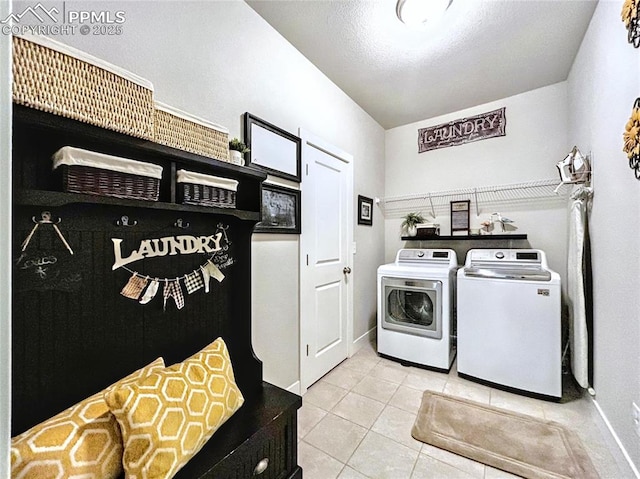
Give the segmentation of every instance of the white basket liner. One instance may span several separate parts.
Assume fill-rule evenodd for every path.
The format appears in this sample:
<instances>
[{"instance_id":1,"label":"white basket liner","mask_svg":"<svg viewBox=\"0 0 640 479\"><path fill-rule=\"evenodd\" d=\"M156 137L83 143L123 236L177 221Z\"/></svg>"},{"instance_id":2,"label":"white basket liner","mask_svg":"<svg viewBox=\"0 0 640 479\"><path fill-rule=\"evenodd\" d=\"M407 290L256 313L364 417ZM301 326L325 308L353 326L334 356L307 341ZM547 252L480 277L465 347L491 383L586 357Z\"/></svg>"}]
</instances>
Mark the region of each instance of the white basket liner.
<instances>
[{"instance_id":1,"label":"white basket liner","mask_svg":"<svg viewBox=\"0 0 640 479\"><path fill-rule=\"evenodd\" d=\"M158 165L99 153L74 147L66 146L57 151L53 156L53 170L62 165L91 167L124 173L161 179L162 175L163 167Z\"/></svg>"},{"instance_id":2,"label":"white basket liner","mask_svg":"<svg viewBox=\"0 0 640 479\"><path fill-rule=\"evenodd\" d=\"M14 35L15 36L50 49L78 59L112 73L152 91L154 90L153 84L148 80L118 66L112 64L80 50L57 41L45 36L29 34Z\"/></svg>"},{"instance_id":3,"label":"white basket liner","mask_svg":"<svg viewBox=\"0 0 640 479\"><path fill-rule=\"evenodd\" d=\"M232 191L237 191L238 181L230 179L207 175L180 169L177 172L177 183L189 183L210 186Z\"/></svg>"},{"instance_id":4,"label":"white basket liner","mask_svg":"<svg viewBox=\"0 0 640 479\"><path fill-rule=\"evenodd\" d=\"M193 115L166 104L154 100L154 105L156 109L161 110L172 115L179 117L186 120L206 127L212 129L219 131L219 132L228 134L228 129L224 127Z\"/></svg>"}]
</instances>

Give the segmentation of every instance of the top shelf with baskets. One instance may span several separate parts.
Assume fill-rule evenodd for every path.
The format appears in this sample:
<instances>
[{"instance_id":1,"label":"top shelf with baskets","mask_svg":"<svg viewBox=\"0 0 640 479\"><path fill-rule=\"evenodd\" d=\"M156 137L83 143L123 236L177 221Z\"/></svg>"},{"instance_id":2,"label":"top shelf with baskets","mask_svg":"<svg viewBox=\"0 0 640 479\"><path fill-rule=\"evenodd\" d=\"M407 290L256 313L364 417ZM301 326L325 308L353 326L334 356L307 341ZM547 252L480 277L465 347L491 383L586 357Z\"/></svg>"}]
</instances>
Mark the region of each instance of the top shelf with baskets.
<instances>
[{"instance_id":1,"label":"top shelf with baskets","mask_svg":"<svg viewBox=\"0 0 640 479\"><path fill-rule=\"evenodd\" d=\"M19 193L15 196L16 204L50 206L77 203L91 203L200 213L233 215L241 219L258 221L260 216L260 185L266 178L266 174L253 168L240 166L169 147L147 140L108 130L74 120L14 104L13 127L14 173L14 189ZM160 182L159 202L62 192L60 178L52 172L51 155L60 148L69 145L110 155L146 161L163 166L162 178ZM179 203L176 182L176 173L180 168L231 179L238 181L236 208L230 208L188 205Z\"/></svg>"}]
</instances>

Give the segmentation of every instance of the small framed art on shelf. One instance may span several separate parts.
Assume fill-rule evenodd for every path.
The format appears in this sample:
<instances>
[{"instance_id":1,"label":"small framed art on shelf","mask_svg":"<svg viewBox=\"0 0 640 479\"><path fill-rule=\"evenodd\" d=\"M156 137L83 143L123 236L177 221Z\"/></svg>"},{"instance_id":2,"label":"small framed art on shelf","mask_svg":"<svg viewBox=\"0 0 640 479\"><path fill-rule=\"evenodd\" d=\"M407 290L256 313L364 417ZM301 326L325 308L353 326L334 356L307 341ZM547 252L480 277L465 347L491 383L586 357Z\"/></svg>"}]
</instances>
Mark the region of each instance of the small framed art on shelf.
<instances>
[{"instance_id":1,"label":"small framed art on shelf","mask_svg":"<svg viewBox=\"0 0 640 479\"><path fill-rule=\"evenodd\" d=\"M261 213L261 221L255 226L254 233L301 234L301 192L298 190L287 188L272 184L262 184Z\"/></svg>"},{"instance_id":2,"label":"small framed art on shelf","mask_svg":"<svg viewBox=\"0 0 640 479\"><path fill-rule=\"evenodd\" d=\"M451 211L451 235L469 235L470 217L470 200L464 200L462 201L450 201Z\"/></svg>"}]
</instances>

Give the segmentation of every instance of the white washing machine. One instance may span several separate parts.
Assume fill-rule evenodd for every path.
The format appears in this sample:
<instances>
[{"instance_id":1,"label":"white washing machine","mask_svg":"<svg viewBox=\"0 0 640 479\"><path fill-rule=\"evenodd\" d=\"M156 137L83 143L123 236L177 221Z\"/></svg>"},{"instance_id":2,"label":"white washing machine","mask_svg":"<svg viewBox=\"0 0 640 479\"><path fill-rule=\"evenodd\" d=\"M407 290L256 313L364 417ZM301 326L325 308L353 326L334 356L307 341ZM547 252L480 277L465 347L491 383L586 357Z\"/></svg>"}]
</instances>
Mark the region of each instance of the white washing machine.
<instances>
[{"instance_id":1,"label":"white washing machine","mask_svg":"<svg viewBox=\"0 0 640 479\"><path fill-rule=\"evenodd\" d=\"M455 342L452 337L453 329L457 259L455 251L448 249L400 249L397 254L395 262L380 266L377 273L378 283L378 294L377 348L380 355L403 362L436 369L448 371L455 357Z\"/></svg>"},{"instance_id":2,"label":"white washing machine","mask_svg":"<svg viewBox=\"0 0 640 479\"><path fill-rule=\"evenodd\" d=\"M545 252L532 249L473 249L468 251L464 267L459 269L457 275L457 337L458 341L457 370L459 375L530 393L557 398L562 396L561 350L561 283L559 275L548 267Z\"/></svg>"}]
</instances>

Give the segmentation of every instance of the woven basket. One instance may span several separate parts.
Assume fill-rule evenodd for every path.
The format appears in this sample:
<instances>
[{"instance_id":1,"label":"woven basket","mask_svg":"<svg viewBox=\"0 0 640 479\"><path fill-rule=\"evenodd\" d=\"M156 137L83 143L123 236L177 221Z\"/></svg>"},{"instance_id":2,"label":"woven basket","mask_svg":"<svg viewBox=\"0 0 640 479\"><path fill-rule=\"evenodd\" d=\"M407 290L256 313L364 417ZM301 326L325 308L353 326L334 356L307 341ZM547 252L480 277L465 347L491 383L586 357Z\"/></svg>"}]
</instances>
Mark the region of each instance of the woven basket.
<instances>
[{"instance_id":1,"label":"woven basket","mask_svg":"<svg viewBox=\"0 0 640 479\"><path fill-rule=\"evenodd\" d=\"M179 203L222 208L236 208L236 195L237 181L191 172L184 170L178 170L176 180Z\"/></svg>"},{"instance_id":2,"label":"woven basket","mask_svg":"<svg viewBox=\"0 0 640 479\"><path fill-rule=\"evenodd\" d=\"M156 102L154 112L154 141L161 144L207 157L229 162L228 130L222 127L180 111L172 107Z\"/></svg>"},{"instance_id":3,"label":"woven basket","mask_svg":"<svg viewBox=\"0 0 640 479\"><path fill-rule=\"evenodd\" d=\"M181 195L181 203L186 204L224 208L236 208L236 192L219 188L204 185L189 183L181 183L178 190Z\"/></svg>"},{"instance_id":4,"label":"woven basket","mask_svg":"<svg viewBox=\"0 0 640 479\"><path fill-rule=\"evenodd\" d=\"M73 165L62 165L63 191L68 192L139 200L158 201L160 179L90 167Z\"/></svg>"},{"instance_id":5,"label":"woven basket","mask_svg":"<svg viewBox=\"0 0 640 479\"><path fill-rule=\"evenodd\" d=\"M153 87L151 83L126 71L77 50L44 37L24 38L13 36L13 102L26 106L144 139L153 139Z\"/></svg>"},{"instance_id":6,"label":"woven basket","mask_svg":"<svg viewBox=\"0 0 640 479\"><path fill-rule=\"evenodd\" d=\"M121 198L157 201L159 196L159 187L163 168L159 165L113 156L73 147L67 146L58 150L53 156L53 169L62 169L62 183L63 191L68 192Z\"/></svg>"}]
</instances>

